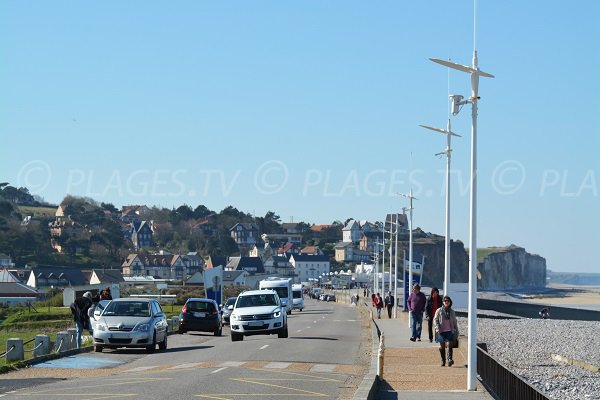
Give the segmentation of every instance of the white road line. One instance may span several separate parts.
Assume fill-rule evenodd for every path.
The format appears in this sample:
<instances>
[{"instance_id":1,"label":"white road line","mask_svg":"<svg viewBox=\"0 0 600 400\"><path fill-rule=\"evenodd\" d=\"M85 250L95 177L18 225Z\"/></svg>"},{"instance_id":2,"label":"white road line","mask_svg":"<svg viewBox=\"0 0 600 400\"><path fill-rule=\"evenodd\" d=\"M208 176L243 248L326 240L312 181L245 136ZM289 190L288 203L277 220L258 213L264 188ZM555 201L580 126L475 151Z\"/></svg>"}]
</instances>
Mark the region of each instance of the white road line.
<instances>
[{"instance_id":1,"label":"white road line","mask_svg":"<svg viewBox=\"0 0 600 400\"><path fill-rule=\"evenodd\" d=\"M226 369L228 367L224 367L220 368L211 372L211 374L214 374L222 371Z\"/></svg>"},{"instance_id":2,"label":"white road line","mask_svg":"<svg viewBox=\"0 0 600 400\"><path fill-rule=\"evenodd\" d=\"M238 367L243 365L247 362L230 361L226 361L228 362L224 362L218 365L220 367Z\"/></svg>"},{"instance_id":3,"label":"white road line","mask_svg":"<svg viewBox=\"0 0 600 400\"><path fill-rule=\"evenodd\" d=\"M309 326L305 329L310 329L312 327L310 326Z\"/></svg>"},{"instance_id":4,"label":"white road line","mask_svg":"<svg viewBox=\"0 0 600 400\"><path fill-rule=\"evenodd\" d=\"M331 372L335 369L336 365L334 364L315 364L314 366L310 368L310 371L313 372Z\"/></svg>"},{"instance_id":5,"label":"white road line","mask_svg":"<svg viewBox=\"0 0 600 400\"><path fill-rule=\"evenodd\" d=\"M268 346L269 348L269 345L265 345L259 348L261 349L258 350L262 350L267 348Z\"/></svg>"},{"instance_id":6,"label":"white road line","mask_svg":"<svg viewBox=\"0 0 600 400\"><path fill-rule=\"evenodd\" d=\"M297 330L297 332L301 332L303 330L301 329L299 330Z\"/></svg>"},{"instance_id":7,"label":"white road line","mask_svg":"<svg viewBox=\"0 0 600 400\"><path fill-rule=\"evenodd\" d=\"M315 324L318 322L316 320L312 322Z\"/></svg>"},{"instance_id":8,"label":"white road line","mask_svg":"<svg viewBox=\"0 0 600 400\"><path fill-rule=\"evenodd\" d=\"M160 367L158 366L148 366L144 367L139 367L124 371L127 372L137 372L144 371Z\"/></svg>"},{"instance_id":9,"label":"white road line","mask_svg":"<svg viewBox=\"0 0 600 400\"><path fill-rule=\"evenodd\" d=\"M270 362L270 363L264 366L264 368L275 369L284 369L290 366L291 364L292 363L282 362Z\"/></svg>"},{"instance_id":10,"label":"white road line","mask_svg":"<svg viewBox=\"0 0 600 400\"><path fill-rule=\"evenodd\" d=\"M177 369L194 368L199 365L201 364L199 363L187 363L179 365L169 368L170 370Z\"/></svg>"}]
</instances>

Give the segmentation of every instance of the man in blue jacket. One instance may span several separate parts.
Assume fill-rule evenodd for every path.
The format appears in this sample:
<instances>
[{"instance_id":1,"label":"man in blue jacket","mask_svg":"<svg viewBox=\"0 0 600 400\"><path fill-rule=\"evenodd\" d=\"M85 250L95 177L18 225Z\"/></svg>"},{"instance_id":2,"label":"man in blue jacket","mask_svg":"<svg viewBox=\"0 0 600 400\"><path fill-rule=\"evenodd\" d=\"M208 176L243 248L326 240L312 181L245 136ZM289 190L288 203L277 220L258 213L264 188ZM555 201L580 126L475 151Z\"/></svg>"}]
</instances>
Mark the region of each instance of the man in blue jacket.
<instances>
[{"instance_id":1,"label":"man in blue jacket","mask_svg":"<svg viewBox=\"0 0 600 400\"><path fill-rule=\"evenodd\" d=\"M420 290L420 285L416 283L413 287L413 290L409 297L407 301L408 308L410 312L411 321L412 327L412 335L410 340L414 342L416 340L421 341L421 337L423 316L426 304L426 297Z\"/></svg>"}]
</instances>

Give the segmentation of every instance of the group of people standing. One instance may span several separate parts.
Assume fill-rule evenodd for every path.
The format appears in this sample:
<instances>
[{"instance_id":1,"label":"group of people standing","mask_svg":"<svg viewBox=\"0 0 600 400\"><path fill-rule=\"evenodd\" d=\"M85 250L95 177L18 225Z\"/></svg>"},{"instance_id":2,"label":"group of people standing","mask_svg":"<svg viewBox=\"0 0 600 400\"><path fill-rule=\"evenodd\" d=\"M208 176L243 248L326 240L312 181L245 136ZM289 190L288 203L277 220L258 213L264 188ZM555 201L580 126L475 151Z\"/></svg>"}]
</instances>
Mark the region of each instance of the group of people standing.
<instances>
[{"instance_id":1,"label":"group of people standing","mask_svg":"<svg viewBox=\"0 0 600 400\"><path fill-rule=\"evenodd\" d=\"M83 331L87 329L91 336L93 334L93 329L91 321L94 316L94 311L100 300L113 300L109 286L93 296L90 291L85 292L82 297L77 298L70 306L74 321L76 325L76 333L77 349L81 348Z\"/></svg>"},{"instance_id":2,"label":"group of people standing","mask_svg":"<svg viewBox=\"0 0 600 400\"><path fill-rule=\"evenodd\" d=\"M439 350L441 358L441 366L445 366L447 361L448 366L454 365L453 356L453 347L458 338L459 330L455 312L452 308L452 300L448 295L441 298L438 288L433 287L428 299L420 290L420 285L416 284L413 289L408 299L407 304L410 313L412 332L411 341L421 341L423 317L425 313L428 323L428 333L429 341L433 343L435 331L435 341L440 344Z\"/></svg>"},{"instance_id":3,"label":"group of people standing","mask_svg":"<svg viewBox=\"0 0 600 400\"><path fill-rule=\"evenodd\" d=\"M384 300L380 293L374 293L371 295L372 301L373 306L376 308L378 320L381 318L381 312L384 307L387 308L388 318L392 318L392 314L394 305L395 304L394 297L389 290Z\"/></svg>"}]
</instances>

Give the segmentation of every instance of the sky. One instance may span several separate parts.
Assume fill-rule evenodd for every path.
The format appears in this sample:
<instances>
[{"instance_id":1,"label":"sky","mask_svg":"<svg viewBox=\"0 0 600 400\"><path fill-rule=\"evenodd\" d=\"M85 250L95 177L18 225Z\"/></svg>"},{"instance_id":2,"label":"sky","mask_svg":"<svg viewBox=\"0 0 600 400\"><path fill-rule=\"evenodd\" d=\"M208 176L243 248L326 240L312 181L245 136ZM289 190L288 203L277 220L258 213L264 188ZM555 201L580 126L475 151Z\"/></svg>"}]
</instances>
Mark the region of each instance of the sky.
<instances>
[{"instance_id":1,"label":"sky","mask_svg":"<svg viewBox=\"0 0 600 400\"><path fill-rule=\"evenodd\" d=\"M446 148L445 136L420 128L419 123L445 129L449 115L448 94L470 95L470 75L431 63L430 56L471 66L474 46L478 51L480 69L496 76L479 81L477 160L477 247L517 245L546 258L548 268L555 271L600 272L595 252L600 224L600 128L600 2L593 0L563 1L547 0L465 1L234 1L125 2L3 1L0 7L0 180L24 188L57 205L67 194L88 197L120 207L131 203L169 207L204 205L217 212L230 205L260 217L273 210L285 222L324 224L349 219L378 221L410 204L399 194L413 192L413 226L443 236L445 224L445 157L434 156ZM471 142L471 104L451 118L452 130L462 135L452 140L451 197L451 237L468 245Z\"/></svg>"}]
</instances>

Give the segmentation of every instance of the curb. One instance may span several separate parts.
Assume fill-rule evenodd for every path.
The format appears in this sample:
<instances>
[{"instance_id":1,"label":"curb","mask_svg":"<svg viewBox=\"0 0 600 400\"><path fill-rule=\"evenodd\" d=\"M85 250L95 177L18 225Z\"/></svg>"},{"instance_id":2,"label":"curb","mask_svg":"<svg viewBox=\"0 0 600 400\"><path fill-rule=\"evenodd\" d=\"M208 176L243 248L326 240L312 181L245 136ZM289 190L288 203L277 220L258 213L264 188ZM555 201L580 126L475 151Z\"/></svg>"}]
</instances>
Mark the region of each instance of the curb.
<instances>
[{"instance_id":1,"label":"curb","mask_svg":"<svg viewBox=\"0 0 600 400\"><path fill-rule=\"evenodd\" d=\"M374 400L377 393L379 379L377 373L377 358L379 342L379 328L375 322L371 317L370 322L372 337L372 352L369 369L358 388L353 397L353 400ZM366 302L362 304L366 306Z\"/></svg>"}]
</instances>

